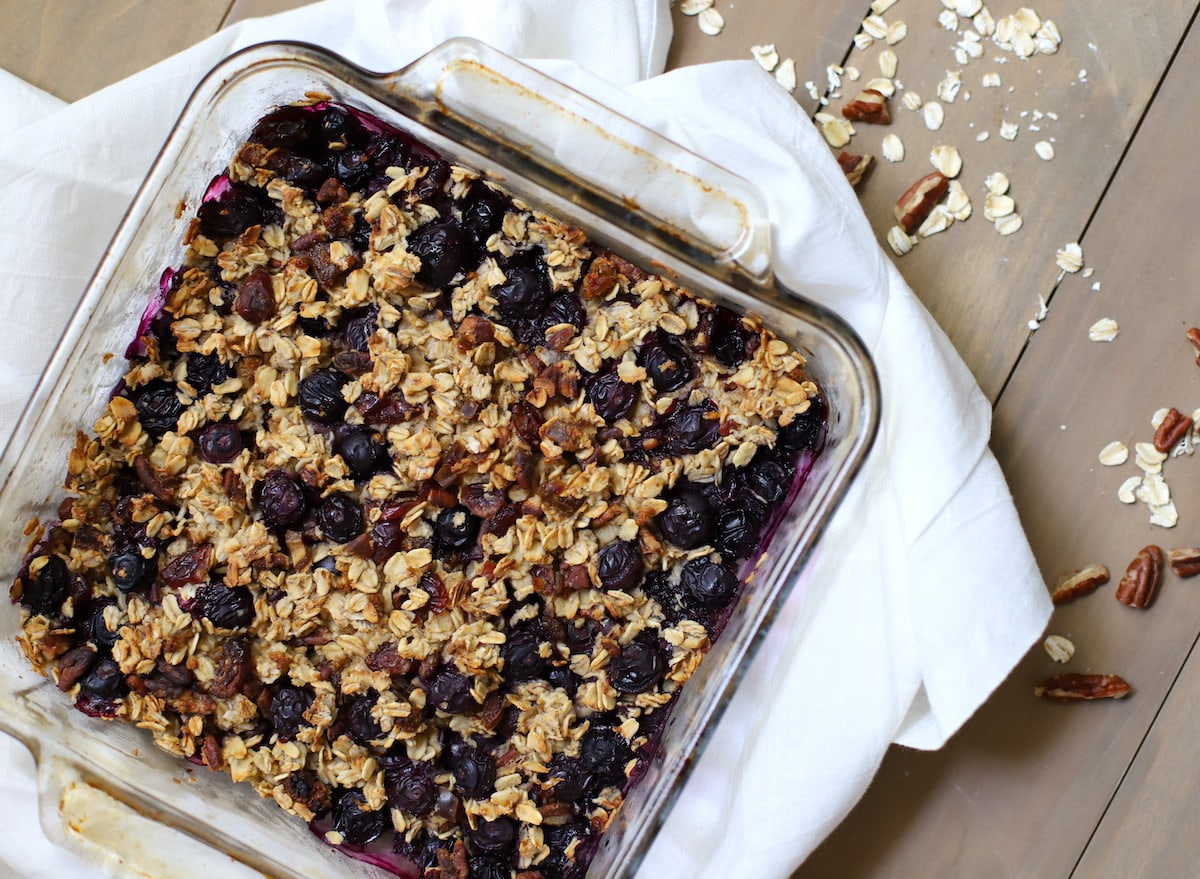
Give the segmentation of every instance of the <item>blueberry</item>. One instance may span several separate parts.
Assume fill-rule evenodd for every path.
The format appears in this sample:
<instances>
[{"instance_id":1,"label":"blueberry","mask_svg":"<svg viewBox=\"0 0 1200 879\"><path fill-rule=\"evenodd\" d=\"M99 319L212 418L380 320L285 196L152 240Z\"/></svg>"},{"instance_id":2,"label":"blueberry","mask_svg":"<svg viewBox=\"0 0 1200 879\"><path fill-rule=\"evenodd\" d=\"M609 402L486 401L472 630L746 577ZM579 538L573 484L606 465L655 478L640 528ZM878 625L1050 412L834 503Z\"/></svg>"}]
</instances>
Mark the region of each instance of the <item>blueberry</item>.
<instances>
[{"instance_id":1,"label":"blueberry","mask_svg":"<svg viewBox=\"0 0 1200 879\"><path fill-rule=\"evenodd\" d=\"M106 699L116 696L124 689L124 675L116 662L110 659L102 659L96 663L92 669L83 679L81 683L81 692L94 696Z\"/></svg>"},{"instance_id":2,"label":"blueberry","mask_svg":"<svg viewBox=\"0 0 1200 879\"><path fill-rule=\"evenodd\" d=\"M721 511L717 518L714 546L726 560L745 558L754 548L753 543L760 523L753 520L747 510L741 507L730 507Z\"/></svg>"},{"instance_id":3,"label":"blueberry","mask_svg":"<svg viewBox=\"0 0 1200 879\"><path fill-rule=\"evenodd\" d=\"M174 385L170 385L160 380L156 380L147 384L136 397L135 404L141 425L148 434L156 439L177 427L178 421L186 406L178 399L178 392Z\"/></svg>"},{"instance_id":4,"label":"blueberry","mask_svg":"<svg viewBox=\"0 0 1200 879\"><path fill-rule=\"evenodd\" d=\"M466 798L481 799L488 797L494 790L496 771L495 763L489 755L477 749L466 747L461 752L453 764L454 783L459 792Z\"/></svg>"},{"instance_id":5,"label":"blueberry","mask_svg":"<svg viewBox=\"0 0 1200 879\"><path fill-rule=\"evenodd\" d=\"M346 493L335 493L322 500L317 508L315 516L317 523L326 539L340 543L345 543L350 541L361 533L363 528L363 517L360 505L352 496Z\"/></svg>"},{"instance_id":6,"label":"blueberry","mask_svg":"<svg viewBox=\"0 0 1200 879\"><path fill-rule=\"evenodd\" d=\"M302 487L297 480L282 470L273 470L268 472L256 486L255 491L256 498L261 510L264 523L270 528L283 527L295 524L303 518L306 508L306 501Z\"/></svg>"},{"instance_id":7,"label":"blueberry","mask_svg":"<svg viewBox=\"0 0 1200 879\"><path fill-rule=\"evenodd\" d=\"M509 200L502 194L480 183L473 186L467 197L468 202L462 210L462 226L467 235L481 250L490 236L500 230L504 216L510 206Z\"/></svg>"},{"instance_id":8,"label":"blueberry","mask_svg":"<svg viewBox=\"0 0 1200 879\"><path fill-rule=\"evenodd\" d=\"M187 355L186 374L186 382L193 387L199 395L203 395L211 391L212 387L225 381L229 376L229 369L217 354L201 354L193 352Z\"/></svg>"},{"instance_id":9,"label":"blueberry","mask_svg":"<svg viewBox=\"0 0 1200 879\"><path fill-rule=\"evenodd\" d=\"M611 424L629 414L638 399L638 385L623 382L617 373L614 365L610 370L598 373L587 385L586 398L606 424Z\"/></svg>"},{"instance_id":10,"label":"blueberry","mask_svg":"<svg viewBox=\"0 0 1200 879\"><path fill-rule=\"evenodd\" d=\"M341 834L346 842L356 846L366 846L380 837L391 825L390 818L384 810L374 811L367 811L365 798L362 792L356 789L341 789L335 796L332 812L334 830Z\"/></svg>"},{"instance_id":11,"label":"blueberry","mask_svg":"<svg viewBox=\"0 0 1200 879\"><path fill-rule=\"evenodd\" d=\"M638 543L634 541L618 541L602 547L597 556L597 569L602 588L607 591L622 591L627 592L637 586L641 579L644 571L644 560Z\"/></svg>"},{"instance_id":12,"label":"blueberry","mask_svg":"<svg viewBox=\"0 0 1200 879\"><path fill-rule=\"evenodd\" d=\"M376 331L378 323L378 310L373 308L355 314L344 321L342 333L345 344L351 350L363 352L367 352L370 338Z\"/></svg>"},{"instance_id":13,"label":"blueberry","mask_svg":"<svg viewBox=\"0 0 1200 879\"><path fill-rule=\"evenodd\" d=\"M310 134L311 113L299 107L283 107L269 113L258 120L251 132L249 142L258 143L275 148L288 148L297 146L308 141Z\"/></svg>"},{"instance_id":14,"label":"blueberry","mask_svg":"<svg viewBox=\"0 0 1200 879\"><path fill-rule=\"evenodd\" d=\"M270 705L270 716L275 732L281 741L288 741L296 736L301 725L308 726L308 722L303 716L313 702L313 694L310 690L284 685L273 694Z\"/></svg>"},{"instance_id":15,"label":"blueberry","mask_svg":"<svg viewBox=\"0 0 1200 879\"><path fill-rule=\"evenodd\" d=\"M272 277L263 269L255 269L239 285L232 309L240 316L252 324L262 324L276 315L277 305L274 294Z\"/></svg>"},{"instance_id":16,"label":"blueberry","mask_svg":"<svg viewBox=\"0 0 1200 879\"><path fill-rule=\"evenodd\" d=\"M356 697L350 702L347 714L347 733L352 740L361 745L367 745L373 740L380 738L383 734L382 730L372 713L376 700L367 693Z\"/></svg>"},{"instance_id":17,"label":"blueberry","mask_svg":"<svg viewBox=\"0 0 1200 879\"><path fill-rule=\"evenodd\" d=\"M415 816L424 816L432 812L437 802L439 792L430 765L422 763L409 763L385 772L385 789L391 805Z\"/></svg>"},{"instance_id":18,"label":"blueberry","mask_svg":"<svg viewBox=\"0 0 1200 879\"><path fill-rule=\"evenodd\" d=\"M249 626L255 617L254 600L249 590L244 587L227 587L223 582L210 582L200 586L196 594L196 609L200 615L210 620L215 627L225 629L237 629Z\"/></svg>"},{"instance_id":19,"label":"blueberry","mask_svg":"<svg viewBox=\"0 0 1200 879\"><path fill-rule=\"evenodd\" d=\"M731 310L722 306L717 306L712 325L712 337L711 344L712 352L720 362L731 368L738 366L757 348L758 336L746 328L740 316Z\"/></svg>"},{"instance_id":20,"label":"blueberry","mask_svg":"<svg viewBox=\"0 0 1200 879\"><path fill-rule=\"evenodd\" d=\"M430 677L425 686L429 704L449 714L463 714L476 707L477 703L471 693L473 681L471 677L454 670L449 666L443 666Z\"/></svg>"},{"instance_id":21,"label":"blueberry","mask_svg":"<svg viewBox=\"0 0 1200 879\"><path fill-rule=\"evenodd\" d=\"M576 695L581 679L565 666L559 666L551 669L546 674L546 678L552 686L562 689L572 698Z\"/></svg>"},{"instance_id":22,"label":"blueberry","mask_svg":"<svg viewBox=\"0 0 1200 879\"><path fill-rule=\"evenodd\" d=\"M32 579L27 577L22 579L22 592L20 603L34 614L52 615L57 612L67 597L70 584L70 574L66 564L59 556L51 555L46 563Z\"/></svg>"},{"instance_id":23,"label":"blueberry","mask_svg":"<svg viewBox=\"0 0 1200 879\"><path fill-rule=\"evenodd\" d=\"M372 170L371 156L366 150L350 148L337 151L334 171L339 181L350 191L360 188L366 181Z\"/></svg>"},{"instance_id":24,"label":"blueberry","mask_svg":"<svg viewBox=\"0 0 1200 879\"><path fill-rule=\"evenodd\" d=\"M785 467L774 461L767 459L752 464L744 474L744 481L747 489L755 496L768 505L773 504L783 499L791 482L792 476Z\"/></svg>"},{"instance_id":25,"label":"blueberry","mask_svg":"<svg viewBox=\"0 0 1200 879\"><path fill-rule=\"evenodd\" d=\"M550 797L560 802L575 803L588 797L590 791L604 784L597 785L592 767L580 758L572 758L560 753L554 757L550 764L548 779L553 785L548 792Z\"/></svg>"},{"instance_id":26,"label":"blueberry","mask_svg":"<svg viewBox=\"0 0 1200 879\"><path fill-rule=\"evenodd\" d=\"M680 549L691 550L710 542L714 529L712 510L707 501L699 491L692 489L685 489L675 493L670 499L666 510L658 516L657 523L664 537L673 545Z\"/></svg>"},{"instance_id":27,"label":"blueberry","mask_svg":"<svg viewBox=\"0 0 1200 879\"><path fill-rule=\"evenodd\" d=\"M675 454L693 454L712 446L718 435L719 421L708 416L716 410L709 400L699 406L685 405L677 405L671 409L661 423L667 449Z\"/></svg>"},{"instance_id":28,"label":"blueberry","mask_svg":"<svg viewBox=\"0 0 1200 879\"><path fill-rule=\"evenodd\" d=\"M504 852L509 850L516 844L518 828L516 822L511 818L504 815L492 820L479 823L475 829L468 832L468 837L474 848L488 852Z\"/></svg>"},{"instance_id":29,"label":"blueberry","mask_svg":"<svg viewBox=\"0 0 1200 879\"><path fill-rule=\"evenodd\" d=\"M823 401L818 397L810 399L810 406L805 412L798 415L786 426L780 429L777 441L777 449L787 453L816 450L820 445L824 432L826 416L826 408Z\"/></svg>"},{"instance_id":30,"label":"blueberry","mask_svg":"<svg viewBox=\"0 0 1200 879\"><path fill-rule=\"evenodd\" d=\"M660 393L668 393L681 387L693 378L696 372L692 359L682 346L663 333L657 331L648 335L644 341L638 356L639 363L645 368L656 390Z\"/></svg>"},{"instance_id":31,"label":"blueberry","mask_svg":"<svg viewBox=\"0 0 1200 879\"><path fill-rule=\"evenodd\" d=\"M450 167L449 163L433 154L414 153L410 159L411 163L410 167L426 166L426 173L414 185L413 192L420 200L427 201L441 193L450 176Z\"/></svg>"},{"instance_id":32,"label":"blueberry","mask_svg":"<svg viewBox=\"0 0 1200 879\"><path fill-rule=\"evenodd\" d=\"M585 735L581 743L580 756L584 764L596 775L598 780L605 784L620 785L626 780L625 767L633 755L632 750L624 737L618 732L610 728L593 726Z\"/></svg>"},{"instance_id":33,"label":"blueberry","mask_svg":"<svg viewBox=\"0 0 1200 879\"><path fill-rule=\"evenodd\" d=\"M715 610L726 606L734 598L739 585L737 577L726 568L713 562L707 558L695 558L684 564L681 574L681 594L685 602L692 607L705 610Z\"/></svg>"},{"instance_id":34,"label":"blueberry","mask_svg":"<svg viewBox=\"0 0 1200 879\"><path fill-rule=\"evenodd\" d=\"M269 198L259 190L245 183L231 183L221 195L202 203L197 211L200 231L208 238L220 242L239 236L249 227L263 224L275 218L278 209L263 204L264 199L269 202Z\"/></svg>"},{"instance_id":35,"label":"blueberry","mask_svg":"<svg viewBox=\"0 0 1200 879\"><path fill-rule=\"evenodd\" d=\"M462 552L468 550L474 545L480 524L479 518L471 514L465 506L457 505L439 512L434 528L437 547L447 554Z\"/></svg>"},{"instance_id":36,"label":"blueberry","mask_svg":"<svg viewBox=\"0 0 1200 879\"><path fill-rule=\"evenodd\" d=\"M448 286L459 273L468 269L471 256L469 244L459 228L448 221L428 224L417 229L409 237L408 250L420 259L421 267L417 274L417 279L428 287L439 289Z\"/></svg>"},{"instance_id":37,"label":"blueberry","mask_svg":"<svg viewBox=\"0 0 1200 879\"><path fill-rule=\"evenodd\" d=\"M345 434L335 441L334 449L343 459L355 477L359 479L368 479L390 461L386 445L378 435L368 430L356 430Z\"/></svg>"},{"instance_id":38,"label":"blueberry","mask_svg":"<svg viewBox=\"0 0 1200 879\"><path fill-rule=\"evenodd\" d=\"M541 312L548 302L551 292L549 279L544 267L536 265L513 265L505 269L506 280L492 291L492 295L497 301L501 314L508 318L523 318Z\"/></svg>"},{"instance_id":39,"label":"blueberry","mask_svg":"<svg viewBox=\"0 0 1200 879\"><path fill-rule=\"evenodd\" d=\"M329 177L328 169L324 164L306 156L291 152L285 149L276 149L268 155L264 163L265 167L280 177L301 188L314 191Z\"/></svg>"},{"instance_id":40,"label":"blueberry","mask_svg":"<svg viewBox=\"0 0 1200 879\"><path fill-rule=\"evenodd\" d=\"M95 645L98 650L103 652L110 651L113 646L119 638L119 632L109 630L105 622L105 609L115 602L105 601L96 605L89 617L87 625L88 640Z\"/></svg>"},{"instance_id":41,"label":"blueberry","mask_svg":"<svg viewBox=\"0 0 1200 879\"><path fill-rule=\"evenodd\" d=\"M526 627L510 632L502 650L502 655L505 661L504 668L504 677L511 682L524 681L542 677L546 669L546 661L540 654L541 639L534 629Z\"/></svg>"},{"instance_id":42,"label":"blueberry","mask_svg":"<svg viewBox=\"0 0 1200 879\"><path fill-rule=\"evenodd\" d=\"M110 560L110 570L115 586L123 593L129 593L149 585L153 581L157 568L154 561L143 556L137 547L114 552Z\"/></svg>"},{"instance_id":43,"label":"blueberry","mask_svg":"<svg viewBox=\"0 0 1200 879\"><path fill-rule=\"evenodd\" d=\"M299 405L306 416L321 424L331 425L339 421L348 409L348 403L343 399L342 388L346 379L340 372L332 369L322 369L311 374L299 383Z\"/></svg>"},{"instance_id":44,"label":"blueberry","mask_svg":"<svg viewBox=\"0 0 1200 879\"><path fill-rule=\"evenodd\" d=\"M661 681L667 669L667 661L663 652L654 640L635 640L623 648L619 656L610 661L607 670L609 681L618 692L629 694L643 693L655 686Z\"/></svg>"},{"instance_id":45,"label":"blueberry","mask_svg":"<svg viewBox=\"0 0 1200 879\"><path fill-rule=\"evenodd\" d=\"M241 432L237 425L229 422L216 422L205 426L197 436L197 445L200 458L206 462L216 464L229 463L236 459L243 449Z\"/></svg>"},{"instance_id":46,"label":"blueberry","mask_svg":"<svg viewBox=\"0 0 1200 879\"><path fill-rule=\"evenodd\" d=\"M565 623L563 640L572 654L590 654L595 640L594 624L584 618Z\"/></svg>"}]
</instances>

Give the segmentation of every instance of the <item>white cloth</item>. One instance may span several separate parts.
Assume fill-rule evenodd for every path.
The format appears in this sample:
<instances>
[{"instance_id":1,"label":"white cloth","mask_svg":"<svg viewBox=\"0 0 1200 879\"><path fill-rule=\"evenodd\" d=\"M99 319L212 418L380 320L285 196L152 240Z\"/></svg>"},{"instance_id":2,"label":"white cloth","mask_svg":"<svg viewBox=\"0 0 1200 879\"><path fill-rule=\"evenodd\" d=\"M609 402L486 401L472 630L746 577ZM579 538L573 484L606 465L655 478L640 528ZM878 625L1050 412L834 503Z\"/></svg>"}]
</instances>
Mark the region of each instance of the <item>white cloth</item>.
<instances>
[{"instance_id":1,"label":"white cloth","mask_svg":"<svg viewBox=\"0 0 1200 879\"><path fill-rule=\"evenodd\" d=\"M989 451L990 409L957 354L886 258L830 153L794 100L752 62L725 62L661 74L671 33L666 0L358 0L353 4L330 0L295 11L239 24L142 73L67 107L8 75L0 76L0 104L6 132L0 140L0 322L9 344L0 347L0 440L7 436L111 233L193 85L213 63L237 48L271 38L318 42L371 69L395 69L450 35L473 35L519 57L573 61L551 65L556 75L760 185L771 209L775 270L786 285L841 312L859 331L876 359L883 390L883 420L874 451L807 569L805 586L789 601L639 873L643 878L784 877L833 829L865 790L890 742L939 748L1001 681L1045 626L1051 607L998 466ZM0 741L0 872L23 877L90 877L96 874L46 843L33 826L32 764L20 747Z\"/></svg>"}]
</instances>

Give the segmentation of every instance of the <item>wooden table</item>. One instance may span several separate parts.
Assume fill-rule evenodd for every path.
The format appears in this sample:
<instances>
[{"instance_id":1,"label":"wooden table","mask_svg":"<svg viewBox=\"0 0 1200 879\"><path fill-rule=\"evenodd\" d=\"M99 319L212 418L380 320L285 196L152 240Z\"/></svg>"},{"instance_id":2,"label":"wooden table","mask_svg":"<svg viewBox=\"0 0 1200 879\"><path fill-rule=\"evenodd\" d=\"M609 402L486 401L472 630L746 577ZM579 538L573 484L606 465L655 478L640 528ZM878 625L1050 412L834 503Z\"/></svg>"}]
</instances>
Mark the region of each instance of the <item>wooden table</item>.
<instances>
[{"instance_id":1,"label":"wooden table","mask_svg":"<svg viewBox=\"0 0 1200 879\"><path fill-rule=\"evenodd\" d=\"M957 146L975 215L920 244L896 264L965 358L995 408L994 444L1046 579L1091 561L1106 563L1117 577L1141 546L1154 542L1166 548L1200 544L1200 459L1170 459L1164 469L1180 514L1173 531L1149 525L1146 506L1119 504L1115 489L1136 467L1101 467L1096 454L1110 440L1148 441L1154 411L1171 405L1188 414L1200 405L1200 373L1183 330L1200 322L1200 248L1193 243L1198 194L1194 171L1200 38L1191 28L1197 0L1029 0L1062 31L1061 50L1022 61L985 40L983 57L962 66L952 52L961 37L938 26L939 0L899 0L883 18L907 21L908 35L893 47L899 62L891 128L859 124L849 150L879 156L882 134L898 133L908 154L899 164L879 161L858 192L881 241L892 224L891 206L906 186L931 169L925 156L937 143ZM1071 637L1079 651L1067 669L1121 673L1135 690L1122 702L1057 706L1033 699L1032 682L1059 669L1038 645L950 744L935 754L892 748L865 799L794 877L1180 877L1200 874L1200 840L1194 832L1193 808L1200 802L1200 660L1191 656L1200 617L1200 586L1168 575L1157 604L1145 612L1113 602L1110 589L1056 611L1050 630ZM186 17L168 0L0 0L0 66L71 101L173 53L237 19L300 5L300 0L190 0ZM878 73L882 41L862 51L853 42L869 2L838 0L804 4L805 20L784 0L718 0L727 27L715 38L677 12L671 66L750 56L750 45L771 42L798 67L797 99L812 112L819 108L802 83L813 81L824 95L828 64L856 66L863 76L841 89L849 97ZM984 177L995 170L1006 173L1024 228L1003 238L984 217ZM963 88L935 133L900 102L906 91L932 100L947 70L962 70ZM1064 275L1055 264L1056 249L1080 241L1087 271ZM1106 316L1119 322L1119 336L1108 344L1089 340L1088 327ZM1035 333L1027 326L1041 299L1050 311ZM1034 153L1038 140L1051 142L1056 156L1048 162ZM1020 126L1015 141L999 137L1004 121ZM999 73L1000 87L982 87L984 73Z\"/></svg>"}]
</instances>

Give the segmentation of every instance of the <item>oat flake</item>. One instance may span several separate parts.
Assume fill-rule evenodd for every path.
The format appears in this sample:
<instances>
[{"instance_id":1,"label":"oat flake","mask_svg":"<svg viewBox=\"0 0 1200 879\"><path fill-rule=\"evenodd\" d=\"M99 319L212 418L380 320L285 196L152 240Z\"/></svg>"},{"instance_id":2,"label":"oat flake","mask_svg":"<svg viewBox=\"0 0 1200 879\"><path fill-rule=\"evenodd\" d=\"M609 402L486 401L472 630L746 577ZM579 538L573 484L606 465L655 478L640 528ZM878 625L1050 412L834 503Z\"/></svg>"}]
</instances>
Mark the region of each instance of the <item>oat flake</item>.
<instances>
[{"instance_id":1,"label":"oat flake","mask_svg":"<svg viewBox=\"0 0 1200 879\"><path fill-rule=\"evenodd\" d=\"M895 133L890 133L883 138L881 145L881 151L884 158L888 161L893 163L902 161L905 155L905 151L903 143L899 137Z\"/></svg>"},{"instance_id":2,"label":"oat flake","mask_svg":"<svg viewBox=\"0 0 1200 879\"><path fill-rule=\"evenodd\" d=\"M1044 641L1044 648L1049 657L1055 662L1063 664L1068 663L1075 653L1075 645L1067 637L1060 635L1049 635Z\"/></svg>"},{"instance_id":3,"label":"oat flake","mask_svg":"<svg viewBox=\"0 0 1200 879\"><path fill-rule=\"evenodd\" d=\"M935 101L930 101L924 105L923 110L924 121L927 128L935 131L941 128L944 120L944 110L941 104Z\"/></svg>"},{"instance_id":4,"label":"oat flake","mask_svg":"<svg viewBox=\"0 0 1200 879\"><path fill-rule=\"evenodd\" d=\"M679 7L680 12L685 15L694 16L710 8L714 5L714 0L681 0Z\"/></svg>"},{"instance_id":5,"label":"oat flake","mask_svg":"<svg viewBox=\"0 0 1200 879\"><path fill-rule=\"evenodd\" d=\"M1095 342L1111 342L1116 338L1119 332L1119 327L1116 321L1108 318L1102 318L1094 323L1088 330L1089 339Z\"/></svg>"},{"instance_id":6,"label":"oat flake","mask_svg":"<svg viewBox=\"0 0 1200 879\"><path fill-rule=\"evenodd\" d=\"M794 92L797 86L797 78L795 61L791 58L785 58L774 71L774 76L777 82L782 86L790 93Z\"/></svg>"},{"instance_id":7,"label":"oat flake","mask_svg":"<svg viewBox=\"0 0 1200 879\"><path fill-rule=\"evenodd\" d=\"M711 36L715 36L721 33L725 25L724 18L718 10L710 6L699 13L698 18L698 23L701 31L706 34Z\"/></svg>"},{"instance_id":8,"label":"oat flake","mask_svg":"<svg viewBox=\"0 0 1200 879\"><path fill-rule=\"evenodd\" d=\"M1128 459L1129 453L1128 447L1123 443L1119 441L1114 441L1106 445L1100 452L1098 458L1099 462L1105 466L1118 466L1125 463Z\"/></svg>"},{"instance_id":9,"label":"oat flake","mask_svg":"<svg viewBox=\"0 0 1200 879\"><path fill-rule=\"evenodd\" d=\"M1117 493L1117 497L1119 501L1125 504L1134 504L1137 500L1135 491L1141 484L1143 478L1136 476L1131 476L1124 481L1118 488Z\"/></svg>"}]
</instances>

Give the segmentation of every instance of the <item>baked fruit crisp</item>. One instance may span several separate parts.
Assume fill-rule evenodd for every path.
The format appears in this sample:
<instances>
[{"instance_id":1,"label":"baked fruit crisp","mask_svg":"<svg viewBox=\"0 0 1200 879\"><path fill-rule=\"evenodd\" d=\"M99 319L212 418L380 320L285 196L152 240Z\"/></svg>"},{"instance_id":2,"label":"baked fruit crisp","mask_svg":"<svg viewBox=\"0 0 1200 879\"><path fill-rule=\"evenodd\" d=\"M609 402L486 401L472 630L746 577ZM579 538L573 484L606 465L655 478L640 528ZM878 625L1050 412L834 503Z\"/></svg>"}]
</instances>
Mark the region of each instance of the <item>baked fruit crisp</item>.
<instances>
[{"instance_id":1,"label":"baked fruit crisp","mask_svg":"<svg viewBox=\"0 0 1200 879\"><path fill-rule=\"evenodd\" d=\"M37 526L11 595L23 610L21 643L31 662L90 716L133 722L167 750L248 783L349 853L402 875L464 879L579 879L624 795L641 773L674 697L720 632L751 565L824 443L825 407L800 355L765 328L591 243L585 236L370 115L327 101L276 109L259 120L229 166L210 186L189 229L181 267L168 271L128 353L129 369L90 436L78 433L57 520Z\"/></svg>"}]
</instances>

